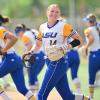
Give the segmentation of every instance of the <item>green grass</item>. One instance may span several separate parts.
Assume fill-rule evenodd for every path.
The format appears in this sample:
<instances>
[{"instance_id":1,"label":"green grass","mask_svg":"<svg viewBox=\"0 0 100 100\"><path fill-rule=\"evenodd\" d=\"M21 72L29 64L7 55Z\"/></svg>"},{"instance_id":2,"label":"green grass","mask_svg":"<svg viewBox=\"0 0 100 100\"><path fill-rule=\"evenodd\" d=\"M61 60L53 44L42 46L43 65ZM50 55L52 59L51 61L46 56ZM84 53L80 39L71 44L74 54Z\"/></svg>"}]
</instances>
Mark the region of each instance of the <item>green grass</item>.
<instances>
[{"instance_id":1,"label":"green grass","mask_svg":"<svg viewBox=\"0 0 100 100\"><path fill-rule=\"evenodd\" d=\"M87 59L84 59L82 58L79 70L78 74L81 81L81 85L82 91L85 95L88 95L88 70L87 61L86 63ZM95 100L100 100L100 87L98 88L96 88L94 96ZM42 81L42 80L45 73L46 67L46 65L41 72L39 76L39 81L41 85ZM68 76L69 84L72 86L73 92L75 89L72 82L70 72L70 70L68 70ZM27 75L25 75L26 84L28 87L28 79ZM12 80L10 76L7 77L10 82L12 82ZM3 84L2 80L1 82L0 80L0 84Z\"/></svg>"}]
</instances>

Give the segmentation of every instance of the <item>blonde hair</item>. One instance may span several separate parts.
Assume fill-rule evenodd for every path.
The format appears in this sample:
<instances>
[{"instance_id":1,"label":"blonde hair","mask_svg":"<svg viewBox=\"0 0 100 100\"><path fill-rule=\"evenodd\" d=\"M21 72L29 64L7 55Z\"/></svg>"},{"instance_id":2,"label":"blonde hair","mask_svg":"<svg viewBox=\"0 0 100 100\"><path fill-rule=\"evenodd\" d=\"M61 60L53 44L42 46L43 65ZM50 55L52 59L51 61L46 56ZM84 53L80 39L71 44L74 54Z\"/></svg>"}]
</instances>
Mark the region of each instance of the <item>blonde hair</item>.
<instances>
[{"instance_id":1,"label":"blonde hair","mask_svg":"<svg viewBox=\"0 0 100 100\"><path fill-rule=\"evenodd\" d=\"M48 12L50 8L53 7L57 7L59 10L60 12L60 8L58 4L52 4L48 6L47 10Z\"/></svg>"}]
</instances>

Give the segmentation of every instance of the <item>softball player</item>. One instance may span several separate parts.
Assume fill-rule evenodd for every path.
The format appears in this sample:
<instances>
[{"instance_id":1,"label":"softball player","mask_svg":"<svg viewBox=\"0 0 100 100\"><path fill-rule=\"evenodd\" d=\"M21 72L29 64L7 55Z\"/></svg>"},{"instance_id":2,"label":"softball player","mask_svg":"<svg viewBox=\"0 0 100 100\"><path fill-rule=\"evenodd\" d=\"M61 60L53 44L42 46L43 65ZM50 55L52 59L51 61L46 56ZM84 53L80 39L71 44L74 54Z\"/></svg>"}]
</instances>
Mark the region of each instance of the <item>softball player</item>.
<instances>
[{"instance_id":1,"label":"softball player","mask_svg":"<svg viewBox=\"0 0 100 100\"><path fill-rule=\"evenodd\" d=\"M76 93L82 93L81 90L81 86L80 79L78 77L78 71L80 63L80 59L79 55L78 50L82 45L84 43L80 43L82 44L80 45L76 48L68 50L68 52L66 54L66 58L68 59L69 67L71 71L71 76L76 89ZM68 43L70 43L74 40L70 37L68 37L66 41ZM82 40L82 39L81 38L81 40Z\"/></svg>"},{"instance_id":2,"label":"softball player","mask_svg":"<svg viewBox=\"0 0 100 100\"><path fill-rule=\"evenodd\" d=\"M67 54L66 55L67 59L68 58L69 67L71 71L71 76L73 81L76 88L76 93L82 93L81 90L81 86L80 79L78 77L78 71L80 63L80 58L77 50L73 49L69 50Z\"/></svg>"},{"instance_id":3,"label":"softball player","mask_svg":"<svg viewBox=\"0 0 100 100\"><path fill-rule=\"evenodd\" d=\"M42 70L45 63L44 56L44 52L43 54L42 48L36 53L32 55L35 57L35 63L33 64L30 63L27 65L31 67L28 68L28 72L29 82L30 88L33 92L38 90L39 88L38 76L41 70ZM15 34L20 37L26 47L26 51L29 51L32 47L32 45L34 45L36 40L36 36L38 32L36 31L38 30L32 29L28 29L25 25L21 24L22 25L18 25L15 30Z\"/></svg>"},{"instance_id":4,"label":"softball player","mask_svg":"<svg viewBox=\"0 0 100 100\"><path fill-rule=\"evenodd\" d=\"M61 21L58 21L58 19L60 16L60 10L57 4L53 4L49 6L47 10L47 15L48 21L40 26L40 31L38 35L38 38L35 45L32 48L30 52L37 52L37 51L41 46L43 43L44 50L46 55L47 55L49 62L49 64L46 71L41 87L38 93L38 95L37 99L40 100L47 100L47 98L51 90L55 87L61 96L63 100L69 100L67 99L74 100L85 100L87 98L87 100L88 100L88 98L81 95L76 95L71 92L68 85L67 77L66 72L68 68L68 62L66 58L64 56L68 48L75 46L80 44L80 38L79 34L76 34L76 31L73 30L71 26L71 25L65 23ZM69 36L70 36L75 39L75 41L68 45L66 44L64 44L64 40ZM77 44L76 42L77 40Z\"/></svg>"},{"instance_id":5,"label":"softball player","mask_svg":"<svg viewBox=\"0 0 100 100\"><path fill-rule=\"evenodd\" d=\"M9 18L7 17L3 17L5 16L0 15L0 26L1 24L0 29L0 45L1 49L0 50L0 54L4 55L3 56L3 58L1 59L3 59L0 65L0 78L4 77L5 75L10 74L15 84L18 91L25 96L27 96L25 97L29 100L35 100L35 97L34 97L32 92L27 89L25 85L23 73L23 66L21 58L16 54L14 49L13 46L16 43L17 39L14 35L1 25L8 22L9 22ZM1 95L5 98L3 99L7 100L9 99L5 99L6 98L5 96L7 95L4 95L4 90L3 92L2 88L0 88L0 95Z\"/></svg>"},{"instance_id":6,"label":"softball player","mask_svg":"<svg viewBox=\"0 0 100 100\"><path fill-rule=\"evenodd\" d=\"M84 33L86 37L87 43L84 47L84 49L90 48L89 49L89 66L88 64L89 68L88 66L89 76L89 90L90 96L93 100L94 94L94 86L95 88L94 84L96 75L96 72L100 70L100 27L97 26L97 20L95 15L94 14L90 14L85 17L87 18L84 18L84 22L85 21L88 28L85 29Z\"/></svg>"}]
</instances>

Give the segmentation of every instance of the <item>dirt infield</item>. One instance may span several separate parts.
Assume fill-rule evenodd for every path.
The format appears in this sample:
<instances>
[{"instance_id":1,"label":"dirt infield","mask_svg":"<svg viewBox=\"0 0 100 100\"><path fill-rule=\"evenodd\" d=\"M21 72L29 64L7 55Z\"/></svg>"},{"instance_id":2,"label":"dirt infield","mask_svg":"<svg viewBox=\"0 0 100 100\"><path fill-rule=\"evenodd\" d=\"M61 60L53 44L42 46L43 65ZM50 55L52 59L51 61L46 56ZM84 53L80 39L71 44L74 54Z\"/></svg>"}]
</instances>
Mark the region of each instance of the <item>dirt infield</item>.
<instances>
[{"instance_id":1,"label":"dirt infield","mask_svg":"<svg viewBox=\"0 0 100 100\"><path fill-rule=\"evenodd\" d=\"M14 100L27 100L24 96L19 93L15 91L7 91L7 94ZM1 100L3 100L1 96L0 99Z\"/></svg>"},{"instance_id":2,"label":"dirt infield","mask_svg":"<svg viewBox=\"0 0 100 100\"><path fill-rule=\"evenodd\" d=\"M24 96L19 93L15 91L7 91L7 94L14 100L27 100ZM56 90L53 90L50 94L48 98L48 100L62 100L60 96L57 92ZM1 100L3 100L1 96L0 99Z\"/></svg>"},{"instance_id":3,"label":"dirt infield","mask_svg":"<svg viewBox=\"0 0 100 100\"><path fill-rule=\"evenodd\" d=\"M61 96L60 96L56 90L53 90L50 94L48 98L48 100L62 100Z\"/></svg>"}]
</instances>

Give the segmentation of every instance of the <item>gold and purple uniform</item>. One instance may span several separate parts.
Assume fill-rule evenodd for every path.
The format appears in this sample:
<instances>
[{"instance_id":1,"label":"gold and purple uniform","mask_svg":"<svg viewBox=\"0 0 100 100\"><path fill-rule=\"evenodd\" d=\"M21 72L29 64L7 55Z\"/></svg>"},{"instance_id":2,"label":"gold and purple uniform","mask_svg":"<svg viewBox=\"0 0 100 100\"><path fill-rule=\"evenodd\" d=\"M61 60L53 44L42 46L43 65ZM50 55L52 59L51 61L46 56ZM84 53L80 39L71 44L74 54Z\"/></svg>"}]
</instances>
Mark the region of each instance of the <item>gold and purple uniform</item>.
<instances>
[{"instance_id":1,"label":"gold and purple uniform","mask_svg":"<svg viewBox=\"0 0 100 100\"><path fill-rule=\"evenodd\" d=\"M89 46L89 66L88 64L89 68L88 67L89 75L89 85L94 87L95 78L96 76L96 72L100 70L100 37L98 32L96 28L96 26L90 26L92 27L88 27L88 28L84 30L84 33L86 37L86 41L88 42L87 36L89 35L87 34L91 34L92 35L94 39L93 43Z\"/></svg>"},{"instance_id":2,"label":"gold and purple uniform","mask_svg":"<svg viewBox=\"0 0 100 100\"><path fill-rule=\"evenodd\" d=\"M84 97L82 95L80 96L72 94L72 92L70 91L68 83L67 78L66 72L68 68L68 61L65 56L59 59L60 60L52 61L48 58L48 66L45 74L44 79L42 83L41 87L38 94L38 100L47 100L48 96L50 92L54 87L56 88L58 92L61 96L63 100L66 100L70 98L70 100L84 100ZM50 27L47 23L45 23L41 25L40 26L40 31L38 35L38 40L42 41L45 54L48 56L48 52L45 50L49 47L53 45L54 45L58 46L63 45L64 42L67 37L71 37L72 35L76 34L76 31L73 30L72 26L61 21L57 21L54 25ZM51 49L50 49L51 51L53 50Z\"/></svg>"},{"instance_id":3,"label":"gold and purple uniform","mask_svg":"<svg viewBox=\"0 0 100 100\"><path fill-rule=\"evenodd\" d=\"M29 81L30 89L34 89L37 87L35 86L38 82L38 76L42 69L43 69L45 62L44 58L44 54L42 50L42 48L36 53L32 55L35 57L35 63L33 64L28 63L28 66L30 66L28 69L28 73ZM33 30L26 31L23 35L22 40L26 47L31 45L31 46L35 44L36 40L36 36L38 32L36 30L32 29Z\"/></svg>"},{"instance_id":4,"label":"gold and purple uniform","mask_svg":"<svg viewBox=\"0 0 100 100\"><path fill-rule=\"evenodd\" d=\"M6 52L7 53L3 56L2 61L0 64L0 78L1 78L6 75L9 74L10 74L15 84L18 91L24 95L27 95L25 94L29 91L28 90L25 85L23 71L23 66L21 58L16 54L14 48L12 47ZM10 41L4 37L6 37L6 35L10 32L8 31L4 28L4 27L0 27L0 47L3 48L5 47L7 41Z\"/></svg>"}]
</instances>

